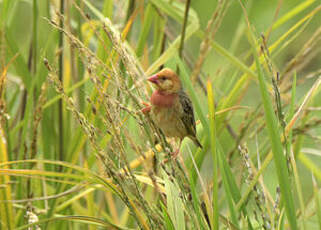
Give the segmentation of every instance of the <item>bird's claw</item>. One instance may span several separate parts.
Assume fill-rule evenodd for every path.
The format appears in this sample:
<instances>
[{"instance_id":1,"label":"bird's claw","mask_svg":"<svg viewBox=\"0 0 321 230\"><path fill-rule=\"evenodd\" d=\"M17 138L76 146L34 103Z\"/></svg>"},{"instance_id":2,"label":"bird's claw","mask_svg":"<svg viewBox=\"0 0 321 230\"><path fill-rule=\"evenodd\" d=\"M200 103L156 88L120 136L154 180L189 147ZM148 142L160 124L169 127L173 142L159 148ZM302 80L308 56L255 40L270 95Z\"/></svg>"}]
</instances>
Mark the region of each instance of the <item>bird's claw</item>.
<instances>
[{"instance_id":1,"label":"bird's claw","mask_svg":"<svg viewBox=\"0 0 321 230\"><path fill-rule=\"evenodd\" d=\"M146 102L142 101L141 103L146 106L150 106L151 105Z\"/></svg>"},{"instance_id":2,"label":"bird's claw","mask_svg":"<svg viewBox=\"0 0 321 230\"><path fill-rule=\"evenodd\" d=\"M172 153L172 158L175 159L176 159L179 153L179 149L176 150L176 151Z\"/></svg>"},{"instance_id":3,"label":"bird's claw","mask_svg":"<svg viewBox=\"0 0 321 230\"><path fill-rule=\"evenodd\" d=\"M179 154L179 149L175 150L177 151L172 152L170 156L162 161L162 163L167 163L170 159L171 157L171 160L176 160Z\"/></svg>"},{"instance_id":4,"label":"bird's claw","mask_svg":"<svg viewBox=\"0 0 321 230\"><path fill-rule=\"evenodd\" d=\"M145 105L146 107L142 109L141 110L142 113L145 114L149 113L151 110L152 106L146 102L142 101L141 104Z\"/></svg>"},{"instance_id":5,"label":"bird's claw","mask_svg":"<svg viewBox=\"0 0 321 230\"><path fill-rule=\"evenodd\" d=\"M146 107L141 110L142 113L145 114L149 113L151 110L151 106L150 105Z\"/></svg>"}]
</instances>

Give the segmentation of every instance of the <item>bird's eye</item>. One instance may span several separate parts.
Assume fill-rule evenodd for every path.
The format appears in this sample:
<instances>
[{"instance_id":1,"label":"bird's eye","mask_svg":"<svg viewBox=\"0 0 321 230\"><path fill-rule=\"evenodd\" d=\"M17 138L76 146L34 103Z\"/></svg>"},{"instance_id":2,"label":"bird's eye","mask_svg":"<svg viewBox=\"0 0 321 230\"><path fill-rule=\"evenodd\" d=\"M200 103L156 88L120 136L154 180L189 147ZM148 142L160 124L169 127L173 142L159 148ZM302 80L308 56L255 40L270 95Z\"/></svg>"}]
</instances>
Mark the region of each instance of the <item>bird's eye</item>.
<instances>
[{"instance_id":1,"label":"bird's eye","mask_svg":"<svg viewBox=\"0 0 321 230\"><path fill-rule=\"evenodd\" d=\"M162 76L164 77L161 77L161 80L166 80L166 77Z\"/></svg>"}]
</instances>

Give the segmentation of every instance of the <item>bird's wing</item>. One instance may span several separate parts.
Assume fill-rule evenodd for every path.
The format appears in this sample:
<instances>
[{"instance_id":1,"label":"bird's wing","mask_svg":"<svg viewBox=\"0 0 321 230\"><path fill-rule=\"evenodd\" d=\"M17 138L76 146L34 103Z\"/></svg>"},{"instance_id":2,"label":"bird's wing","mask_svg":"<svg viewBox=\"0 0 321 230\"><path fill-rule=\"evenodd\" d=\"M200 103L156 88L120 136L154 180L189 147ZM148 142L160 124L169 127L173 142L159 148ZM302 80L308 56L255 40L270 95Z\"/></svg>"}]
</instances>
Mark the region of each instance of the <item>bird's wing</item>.
<instances>
[{"instance_id":1,"label":"bird's wing","mask_svg":"<svg viewBox=\"0 0 321 230\"><path fill-rule=\"evenodd\" d=\"M194 137L196 136L196 127L194 115L193 106L191 101L187 94L183 91L180 91L178 95L179 95L179 101L182 107L182 111L183 110L180 117L187 131L188 135L190 135Z\"/></svg>"}]
</instances>

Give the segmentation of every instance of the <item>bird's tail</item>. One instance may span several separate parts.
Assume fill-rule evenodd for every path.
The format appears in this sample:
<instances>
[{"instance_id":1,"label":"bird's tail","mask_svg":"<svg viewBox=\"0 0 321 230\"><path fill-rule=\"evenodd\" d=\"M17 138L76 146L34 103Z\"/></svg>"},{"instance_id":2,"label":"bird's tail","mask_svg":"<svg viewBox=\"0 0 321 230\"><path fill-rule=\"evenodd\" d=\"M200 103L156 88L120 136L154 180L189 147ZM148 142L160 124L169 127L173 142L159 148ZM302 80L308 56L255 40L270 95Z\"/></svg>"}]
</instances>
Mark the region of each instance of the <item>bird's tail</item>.
<instances>
[{"instance_id":1,"label":"bird's tail","mask_svg":"<svg viewBox=\"0 0 321 230\"><path fill-rule=\"evenodd\" d=\"M203 147L199 141L196 136L190 136L191 140L193 141L195 145L201 148L203 148Z\"/></svg>"}]
</instances>

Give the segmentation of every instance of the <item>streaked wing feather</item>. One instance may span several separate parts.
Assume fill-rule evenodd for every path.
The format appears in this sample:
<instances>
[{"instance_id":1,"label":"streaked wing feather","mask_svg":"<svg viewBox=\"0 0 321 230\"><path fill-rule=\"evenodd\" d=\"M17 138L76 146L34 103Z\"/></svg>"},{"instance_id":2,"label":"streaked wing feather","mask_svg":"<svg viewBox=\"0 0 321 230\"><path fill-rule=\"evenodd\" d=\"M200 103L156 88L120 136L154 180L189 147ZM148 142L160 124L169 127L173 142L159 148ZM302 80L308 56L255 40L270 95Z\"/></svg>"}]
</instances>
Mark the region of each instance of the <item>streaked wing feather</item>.
<instances>
[{"instance_id":1,"label":"streaked wing feather","mask_svg":"<svg viewBox=\"0 0 321 230\"><path fill-rule=\"evenodd\" d=\"M181 115L181 119L187 131L188 135L195 136L196 136L196 126L195 121L193 108L192 103L190 99L187 94L183 91L180 91L179 94L179 98L181 106L182 106L183 112Z\"/></svg>"}]
</instances>

